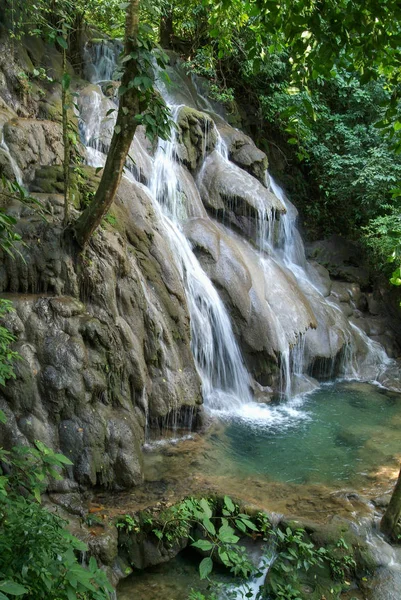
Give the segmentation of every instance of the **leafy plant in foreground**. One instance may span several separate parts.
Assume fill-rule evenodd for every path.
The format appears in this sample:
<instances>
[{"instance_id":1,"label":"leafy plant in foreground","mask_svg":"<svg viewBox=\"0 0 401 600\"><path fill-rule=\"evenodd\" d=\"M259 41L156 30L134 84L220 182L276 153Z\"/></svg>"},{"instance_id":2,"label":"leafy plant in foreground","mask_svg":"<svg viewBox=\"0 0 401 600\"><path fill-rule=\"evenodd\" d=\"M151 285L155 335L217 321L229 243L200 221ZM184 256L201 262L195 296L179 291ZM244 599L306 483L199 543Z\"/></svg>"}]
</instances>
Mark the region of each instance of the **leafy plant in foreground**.
<instances>
[{"instance_id":1,"label":"leafy plant in foreground","mask_svg":"<svg viewBox=\"0 0 401 600\"><path fill-rule=\"evenodd\" d=\"M88 570L78 563L76 552L87 551L87 546L66 531L66 522L40 504L41 494L45 489L49 478L62 479L60 472L63 467L73 464L63 455L54 452L39 441L32 447L18 446L9 451L0 449L0 600L7 600L11 597L18 596L26 600L107 600L112 589L104 572L98 568L95 559L91 557ZM0 421L5 422L4 413L0 412Z\"/></svg>"}]
</instances>

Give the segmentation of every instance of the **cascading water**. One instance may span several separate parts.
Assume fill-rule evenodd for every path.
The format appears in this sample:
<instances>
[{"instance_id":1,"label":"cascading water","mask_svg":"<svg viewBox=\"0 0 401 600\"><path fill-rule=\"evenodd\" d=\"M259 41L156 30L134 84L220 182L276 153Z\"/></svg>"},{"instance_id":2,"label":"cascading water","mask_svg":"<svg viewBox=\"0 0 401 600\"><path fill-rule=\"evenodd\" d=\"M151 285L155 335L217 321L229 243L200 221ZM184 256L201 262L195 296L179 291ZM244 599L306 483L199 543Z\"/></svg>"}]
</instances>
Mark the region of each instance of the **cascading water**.
<instances>
[{"instance_id":1,"label":"cascading water","mask_svg":"<svg viewBox=\"0 0 401 600\"><path fill-rule=\"evenodd\" d=\"M220 410L228 410L252 401L249 389L250 378L244 366L240 352L233 333L229 316L216 290L199 263L180 227L181 220L186 214L186 209L181 200L180 186L176 171L176 164L174 159L176 139L174 133L170 141L160 141L154 161L154 172L149 188L155 206L170 242L185 288L191 319L191 345L196 364L201 377L205 404L211 409ZM94 102L85 120L81 119L81 136L87 149L88 162L93 166L103 166L105 159L103 152L106 148L99 143L104 129L99 108L104 99L99 87L94 93ZM92 51L93 72L92 81L97 81L101 76L106 78L113 70L111 65L113 54L107 45L101 44L98 50ZM172 117L176 119L180 106L171 106Z\"/></svg>"},{"instance_id":2,"label":"cascading water","mask_svg":"<svg viewBox=\"0 0 401 600\"><path fill-rule=\"evenodd\" d=\"M339 306L324 296L319 289L319 278L307 262L301 237L296 227L297 212L282 190L267 173L266 188L255 187L250 195L253 208L257 215L254 241L259 251L224 225L217 225L227 240L234 245L246 262L254 262L254 283L263 299L264 294L274 348L279 357L281 395L288 398L305 389L306 374L314 365L314 347L324 345L327 350L322 373L326 378L341 373L345 376L375 380L383 365L389 361L383 348L343 316ZM177 158L179 154L178 142L174 131L172 139L166 142L160 141L153 161L140 146L136 146L151 164L147 185L158 215L170 242L184 285L191 317L192 350L202 381L205 404L211 408L229 411L235 407L248 406L252 399L249 389L251 379L234 336L229 315L215 287L202 267L187 238L186 225L191 219L199 217L216 229L216 224L207 214L195 186L184 182L186 176ZM81 135L87 148L89 165L103 166L114 123L117 105L113 100L105 97L100 86L92 87L90 102L82 102ZM207 152L208 137L212 132L217 138L213 155L247 190L250 184L261 185L229 160L228 147L215 126L213 132L206 130L203 142L203 155L197 178L201 182L207 160L212 158ZM117 50L107 42L86 48L90 81L99 83L110 78L114 69ZM173 119L177 120L183 105L176 98L197 107L196 88L185 90L181 87L174 95L162 83L159 89L171 108ZM267 187L287 212L276 221L276 207L266 203ZM285 295L296 288L302 296L303 309L297 306L297 300ZM200 103L215 116L220 126L228 126L222 117L214 114L205 99ZM318 322L316 331L310 330L308 310ZM338 347L342 348L342 367L338 366ZM277 287L278 301L270 289L273 281ZM362 360L355 361L357 348L362 350ZM140 179L137 172L132 170L136 180Z\"/></svg>"},{"instance_id":3,"label":"cascading water","mask_svg":"<svg viewBox=\"0 0 401 600\"><path fill-rule=\"evenodd\" d=\"M84 74L86 79L93 83L108 82L112 81L118 58L122 48L122 44L117 41L112 41L105 39L97 43L87 43L84 48Z\"/></svg>"},{"instance_id":4,"label":"cascading water","mask_svg":"<svg viewBox=\"0 0 401 600\"><path fill-rule=\"evenodd\" d=\"M233 333L229 316L214 286L201 267L188 241L180 229L180 223L185 212L174 162L176 140L174 132L170 141L160 141L155 158L155 170L150 190L160 209L160 213L184 283L191 319L191 347L202 381L205 404L213 409L228 409L251 401L249 389L249 376L243 364L240 352ZM177 118L180 106L173 106L171 110L173 118Z\"/></svg>"},{"instance_id":5,"label":"cascading water","mask_svg":"<svg viewBox=\"0 0 401 600\"><path fill-rule=\"evenodd\" d=\"M16 181L19 185L23 185L23 176L21 171L15 159L11 154L8 146L5 141L4 137L4 133L1 128L0 135L0 147L5 153L8 159L13 173Z\"/></svg>"},{"instance_id":6,"label":"cascading water","mask_svg":"<svg viewBox=\"0 0 401 600\"><path fill-rule=\"evenodd\" d=\"M316 285L316 273L313 281L308 268L303 242L296 226L297 216L297 211L288 199L280 186L269 175L269 181L272 191L285 205L287 212L281 217L279 230L278 251L285 266L294 274L298 283L311 300L312 306L316 300L324 307L324 311L334 314L341 315L341 309L335 304L323 296ZM345 339L345 344L340 372L344 377L376 380L385 368L392 363L382 346L368 337L365 332L352 323L345 321L343 331ZM307 346L304 340L302 353L297 346L293 355L298 355L297 367L293 368L292 372L298 370L298 374L302 374L300 364L305 362L305 352L307 352ZM355 350L358 345L363 347L365 356L363 360L358 363L355 362ZM331 365L334 369L334 357Z\"/></svg>"}]
</instances>

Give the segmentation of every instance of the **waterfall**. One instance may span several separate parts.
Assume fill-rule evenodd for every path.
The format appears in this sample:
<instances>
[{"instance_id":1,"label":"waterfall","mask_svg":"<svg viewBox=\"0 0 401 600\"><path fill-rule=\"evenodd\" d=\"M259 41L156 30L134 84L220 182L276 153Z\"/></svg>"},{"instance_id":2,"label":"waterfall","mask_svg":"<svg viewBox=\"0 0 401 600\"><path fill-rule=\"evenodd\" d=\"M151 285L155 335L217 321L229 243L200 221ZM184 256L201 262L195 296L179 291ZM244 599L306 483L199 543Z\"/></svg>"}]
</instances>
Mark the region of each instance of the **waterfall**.
<instances>
[{"instance_id":1,"label":"waterfall","mask_svg":"<svg viewBox=\"0 0 401 600\"><path fill-rule=\"evenodd\" d=\"M0 147L5 153L8 159L16 181L19 185L23 185L23 176L21 170L18 165L15 159L11 154L8 146L5 141L4 137L4 133L1 128L0 135Z\"/></svg>"},{"instance_id":2,"label":"waterfall","mask_svg":"<svg viewBox=\"0 0 401 600\"><path fill-rule=\"evenodd\" d=\"M205 404L210 408L220 410L233 408L251 400L249 389L250 378L244 366L240 352L232 330L230 318L225 307L212 283L202 268L181 228L181 222L186 213L186 208L183 204L179 181L176 173L174 157L175 155L176 137L174 129L170 141L160 140L155 158L155 169L150 188L152 197L156 201L160 216L170 241L185 288L191 320L191 347L197 367L201 377ZM172 118L177 119L180 106L171 106Z\"/></svg>"},{"instance_id":3,"label":"waterfall","mask_svg":"<svg viewBox=\"0 0 401 600\"><path fill-rule=\"evenodd\" d=\"M86 79L93 83L108 82L113 79L113 74L115 70L118 58L122 48L121 42L104 39L97 43L89 42L84 46L84 74Z\"/></svg>"},{"instance_id":4,"label":"waterfall","mask_svg":"<svg viewBox=\"0 0 401 600\"><path fill-rule=\"evenodd\" d=\"M239 413L261 414L261 409L251 408L252 396L250 392L251 379L234 334L230 316L215 286L193 251L187 226L198 218L236 252L248 269L252 280L251 294L258 299L259 304L251 304L251 312L260 308L268 324L261 329L262 342L278 357L280 394L287 399L314 386L308 374L328 379L337 376L375 380L391 361L382 347L344 317L340 306L323 295L321 278L307 262L303 242L297 227L297 211L281 188L266 171L265 187L229 159L229 148L214 124L213 131L205 131L202 155L195 182L178 160L179 146L175 129L170 141L159 140L156 155L152 159L136 138L133 143L136 165L126 163L131 172L125 175L145 184L161 225L170 244L184 287L190 315L192 352L202 383L205 405L212 409L228 412L237 409ZM93 82L79 100L81 138L87 149L87 162L93 166L103 166L110 142L116 115L117 102L103 94L103 83L112 77L119 48L106 41L89 45L85 49L87 77ZM209 160L219 160L219 167L226 165L231 177L243 186L256 217L252 243L233 231L227 224L219 224L206 212L198 191L206 165ZM182 74L177 74L178 85L175 91L166 88L164 81L158 86L176 122L182 107L188 106L207 111L219 126L229 127L222 116L215 113L210 103L192 86L184 81ZM277 219L275 205L266 201L266 194L276 199L287 211ZM212 132L217 140L213 153L208 152L208 137ZM313 318L316 322L316 329L310 329Z\"/></svg>"},{"instance_id":5,"label":"waterfall","mask_svg":"<svg viewBox=\"0 0 401 600\"><path fill-rule=\"evenodd\" d=\"M251 402L250 377L245 367L233 332L229 315L217 291L201 266L182 230L181 223L186 214L187 207L183 204L179 181L176 171L175 153L176 137L174 130L170 141L159 140L157 151L154 160L153 176L148 187L154 206L168 238L184 285L190 314L191 332L191 346L196 365L202 381L202 389L205 405L211 409L228 411L245 403ZM101 88L97 87L92 93L93 100L89 105L86 119L81 118L81 138L87 150L87 162L93 166L103 166L105 159L104 152L107 147L99 142L104 132L100 107L104 99ZM93 69L91 78L93 82L98 82L100 78L111 74L112 70L110 62L114 55L107 44L103 43L93 49L91 55ZM173 118L177 118L181 105L170 106Z\"/></svg>"},{"instance_id":6,"label":"waterfall","mask_svg":"<svg viewBox=\"0 0 401 600\"><path fill-rule=\"evenodd\" d=\"M298 283L310 297L318 300L324 308L324 312L342 317L341 309L335 304L323 296L309 274L303 242L296 225L298 213L296 209L288 199L283 190L269 174L268 179L271 190L284 203L287 213L281 216L277 247L276 251L285 265L294 275ZM346 321L343 332L346 341L344 347L341 369L342 377L368 379L375 381L387 366L392 363L382 346L368 337L365 332L354 324ZM302 345L292 350L293 357L298 356L297 375L302 375L302 369L307 351L307 345L304 338ZM363 349L364 357L356 362L355 357L357 345ZM334 371L334 363L335 357L333 358L331 367ZM292 373L296 375L296 369L293 365Z\"/></svg>"}]
</instances>

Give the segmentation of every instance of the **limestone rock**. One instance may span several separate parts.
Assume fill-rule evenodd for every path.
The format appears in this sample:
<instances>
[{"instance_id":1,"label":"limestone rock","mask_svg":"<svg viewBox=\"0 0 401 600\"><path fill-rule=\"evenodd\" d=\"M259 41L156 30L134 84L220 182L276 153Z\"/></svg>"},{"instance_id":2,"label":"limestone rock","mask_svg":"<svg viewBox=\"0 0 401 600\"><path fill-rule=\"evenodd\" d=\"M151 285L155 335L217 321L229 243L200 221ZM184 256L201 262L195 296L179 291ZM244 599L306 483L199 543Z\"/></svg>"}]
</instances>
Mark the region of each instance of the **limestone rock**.
<instances>
[{"instance_id":1,"label":"limestone rock","mask_svg":"<svg viewBox=\"0 0 401 600\"><path fill-rule=\"evenodd\" d=\"M206 208L218 217L230 223L248 237L255 238L258 227L258 219L264 218L272 212L285 213L286 209L280 200L268 190L254 177L232 163L227 161L218 152L213 152L206 159L198 178L198 185L202 200Z\"/></svg>"},{"instance_id":2,"label":"limestone rock","mask_svg":"<svg viewBox=\"0 0 401 600\"><path fill-rule=\"evenodd\" d=\"M213 120L209 115L194 109L185 106L179 109L177 120L177 128L178 126L177 138L179 145L177 151L177 158L192 171L196 170L205 154L213 150L217 141L217 136Z\"/></svg>"},{"instance_id":3,"label":"limestone rock","mask_svg":"<svg viewBox=\"0 0 401 600\"><path fill-rule=\"evenodd\" d=\"M137 569L142 570L146 568L167 562L176 556L188 544L188 538L184 537L177 542L169 546L162 543L156 538L152 539L148 536L139 534L125 532L124 530L119 530L119 545L124 549L123 553L130 565Z\"/></svg>"},{"instance_id":4,"label":"limestone rock","mask_svg":"<svg viewBox=\"0 0 401 600\"><path fill-rule=\"evenodd\" d=\"M219 291L222 298L232 317L233 326L249 369L257 381L264 386L271 384L268 375L272 363L276 362L276 356L286 348L288 344L293 345L297 342L298 336L316 324L309 302L296 285L292 274L282 268L273 260L266 256L262 261L255 249L239 236L223 226L214 224L211 220L199 218L190 220L187 224L185 230L203 267Z\"/></svg>"},{"instance_id":5,"label":"limestone rock","mask_svg":"<svg viewBox=\"0 0 401 600\"><path fill-rule=\"evenodd\" d=\"M17 162L20 169L24 172L28 172L33 169L36 165L57 165L62 164L63 154L62 131L60 124L50 121L41 121L33 119L14 119L4 124L4 138L9 148L10 152Z\"/></svg>"},{"instance_id":6,"label":"limestone rock","mask_svg":"<svg viewBox=\"0 0 401 600\"><path fill-rule=\"evenodd\" d=\"M6 324L18 337L16 347L23 359L15 364L16 378L0 391L0 404L11 417L0 433L0 444L32 443L37 438L71 458L73 462L63 489L55 482L51 482L52 492L64 492L72 489L75 481L84 486L100 486L118 489L129 488L143 481L141 452L147 417L149 424L179 421L181 412L196 414L201 401L200 384L190 349L190 326L184 291L169 248L161 232L148 195L140 185L123 178L113 210L114 222L99 229L84 257L77 257L62 236L57 217L45 223L30 213L22 214L18 231L29 244L29 250L22 248L24 259L3 258L0 280L0 291L14 301L15 313L6 316ZM41 194L49 203L58 202L57 194Z\"/></svg>"},{"instance_id":7,"label":"limestone rock","mask_svg":"<svg viewBox=\"0 0 401 600\"><path fill-rule=\"evenodd\" d=\"M219 126L219 132L223 139L227 147L230 160L255 177L264 185L266 184L266 171L268 167L268 160L266 154L257 148L252 139L239 130L225 124L224 126Z\"/></svg>"}]
</instances>

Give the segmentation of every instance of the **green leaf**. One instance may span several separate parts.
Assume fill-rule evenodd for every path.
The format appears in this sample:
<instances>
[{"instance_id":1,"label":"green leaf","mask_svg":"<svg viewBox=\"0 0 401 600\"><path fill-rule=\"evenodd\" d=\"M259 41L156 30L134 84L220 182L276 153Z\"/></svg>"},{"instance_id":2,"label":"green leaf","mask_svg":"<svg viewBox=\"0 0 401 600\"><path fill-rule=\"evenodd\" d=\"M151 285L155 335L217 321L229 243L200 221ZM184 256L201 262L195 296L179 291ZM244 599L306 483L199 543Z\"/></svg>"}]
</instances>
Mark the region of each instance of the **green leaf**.
<instances>
[{"instance_id":1,"label":"green leaf","mask_svg":"<svg viewBox=\"0 0 401 600\"><path fill-rule=\"evenodd\" d=\"M67 465L73 465L73 462L65 456L62 454L57 453L53 456L61 463Z\"/></svg>"},{"instance_id":2,"label":"green leaf","mask_svg":"<svg viewBox=\"0 0 401 600\"><path fill-rule=\"evenodd\" d=\"M246 531L246 526L242 520L238 519L236 519L235 522L236 527L241 531L245 533Z\"/></svg>"},{"instance_id":3,"label":"green leaf","mask_svg":"<svg viewBox=\"0 0 401 600\"><path fill-rule=\"evenodd\" d=\"M76 597L76 592L73 587L68 587L67 590L67 594L68 600L76 600L77 596Z\"/></svg>"},{"instance_id":4,"label":"green leaf","mask_svg":"<svg viewBox=\"0 0 401 600\"><path fill-rule=\"evenodd\" d=\"M202 521L202 523L206 530L212 535L216 535L216 531L214 526L212 522L207 518L203 518Z\"/></svg>"},{"instance_id":5,"label":"green leaf","mask_svg":"<svg viewBox=\"0 0 401 600\"><path fill-rule=\"evenodd\" d=\"M214 544L207 540L201 539L197 541L193 543L192 542L192 547L197 548L203 551L207 552L211 550L214 546Z\"/></svg>"},{"instance_id":6,"label":"green leaf","mask_svg":"<svg viewBox=\"0 0 401 600\"><path fill-rule=\"evenodd\" d=\"M232 563L227 552L224 547L219 547L218 552L220 558L224 565L229 566L233 565L232 564Z\"/></svg>"},{"instance_id":7,"label":"green leaf","mask_svg":"<svg viewBox=\"0 0 401 600\"><path fill-rule=\"evenodd\" d=\"M56 39L58 43L63 49L67 49L68 47L67 41L63 37L59 36Z\"/></svg>"},{"instance_id":8,"label":"green leaf","mask_svg":"<svg viewBox=\"0 0 401 600\"><path fill-rule=\"evenodd\" d=\"M226 496L224 496L224 502L227 509L230 513L233 513L235 509L235 506L230 497Z\"/></svg>"},{"instance_id":9,"label":"green leaf","mask_svg":"<svg viewBox=\"0 0 401 600\"><path fill-rule=\"evenodd\" d=\"M205 557L201 562L199 566L199 572L201 581L202 580L208 578L208 577L212 571L213 567L213 562L211 558L209 557Z\"/></svg>"},{"instance_id":10,"label":"green leaf","mask_svg":"<svg viewBox=\"0 0 401 600\"><path fill-rule=\"evenodd\" d=\"M120 125L116 125L114 129L115 133L118 134L121 132L121 127Z\"/></svg>"},{"instance_id":11,"label":"green leaf","mask_svg":"<svg viewBox=\"0 0 401 600\"><path fill-rule=\"evenodd\" d=\"M28 589L21 585L17 583L10 581L2 581L4 582L0 582L0 591L4 592L8 594L16 596L20 596L25 594L28 593Z\"/></svg>"},{"instance_id":12,"label":"green leaf","mask_svg":"<svg viewBox=\"0 0 401 600\"><path fill-rule=\"evenodd\" d=\"M91 573L95 573L98 567L97 568L97 563L96 559L92 556L91 555L89 562L89 569Z\"/></svg>"},{"instance_id":13,"label":"green leaf","mask_svg":"<svg viewBox=\"0 0 401 600\"><path fill-rule=\"evenodd\" d=\"M7 422L7 418L5 414L1 409L0 411L0 423L4 423L3 424Z\"/></svg>"},{"instance_id":14,"label":"green leaf","mask_svg":"<svg viewBox=\"0 0 401 600\"><path fill-rule=\"evenodd\" d=\"M219 530L218 535L219 539L224 543L230 543L234 544L238 542L240 538L234 534L234 530L232 527L228 526L222 526Z\"/></svg>"},{"instance_id":15,"label":"green leaf","mask_svg":"<svg viewBox=\"0 0 401 600\"><path fill-rule=\"evenodd\" d=\"M64 73L62 79L62 86L63 90L68 90L70 86L71 78L69 74L68 73Z\"/></svg>"},{"instance_id":16,"label":"green leaf","mask_svg":"<svg viewBox=\"0 0 401 600\"><path fill-rule=\"evenodd\" d=\"M212 517L212 511L208 502L205 498L202 498L200 501L200 505L208 518Z\"/></svg>"},{"instance_id":17,"label":"green leaf","mask_svg":"<svg viewBox=\"0 0 401 600\"><path fill-rule=\"evenodd\" d=\"M242 518L242 521L246 527L247 527L253 531L258 531L258 528L248 519L246 519Z\"/></svg>"}]
</instances>

